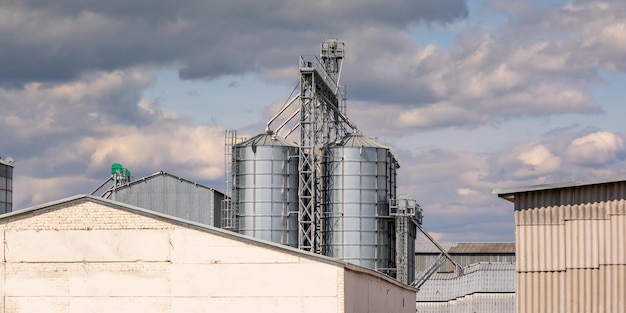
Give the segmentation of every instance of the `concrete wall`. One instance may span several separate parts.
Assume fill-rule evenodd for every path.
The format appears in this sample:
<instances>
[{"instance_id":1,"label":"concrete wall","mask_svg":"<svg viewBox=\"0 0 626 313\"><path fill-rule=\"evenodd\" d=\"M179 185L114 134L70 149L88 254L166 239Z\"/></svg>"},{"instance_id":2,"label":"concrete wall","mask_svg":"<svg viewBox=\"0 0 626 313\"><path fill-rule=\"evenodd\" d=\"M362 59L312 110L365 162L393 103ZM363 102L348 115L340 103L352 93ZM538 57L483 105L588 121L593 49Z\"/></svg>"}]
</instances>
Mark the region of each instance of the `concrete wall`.
<instances>
[{"instance_id":1,"label":"concrete wall","mask_svg":"<svg viewBox=\"0 0 626 313\"><path fill-rule=\"evenodd\" d=\"M88 201L53 210L45 209L1 219L0 235L5 247L1 249L0 298L3 312L187 312L343 312L343 282L344 268L287 252L213 234Z\"/></svg>"},{"instance_id":2,"label":"concrete wall","mask_svg":"<svg viewBox=\"0 0 626 313\"><path fill-rule=\"evenodd\" d=\"M360 271L347 269L345 273L345 313L379 313L381 312L414 313L416 308L415 305L416 294L414 290L400 286L396 282L377 275L373 275ZM325 312L321 310L318 312Z\"/></svg>"}]
</instances>

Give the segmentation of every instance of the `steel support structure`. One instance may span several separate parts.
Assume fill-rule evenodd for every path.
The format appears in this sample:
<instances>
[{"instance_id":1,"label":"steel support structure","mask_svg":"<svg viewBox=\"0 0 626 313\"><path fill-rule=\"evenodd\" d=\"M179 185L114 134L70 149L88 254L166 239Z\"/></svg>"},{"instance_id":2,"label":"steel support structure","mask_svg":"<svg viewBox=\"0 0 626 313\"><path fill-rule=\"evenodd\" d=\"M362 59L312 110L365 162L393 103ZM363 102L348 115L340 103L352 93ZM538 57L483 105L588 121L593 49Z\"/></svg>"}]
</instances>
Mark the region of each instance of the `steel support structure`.
<instances>
[{"instance_id":1,"label":"steel support structure","mask_svg":"<svg viewBox=\"0 0 626 313\"><path fill-rule=\"evenodd\" d=\"M235 177L234 174L237 169L233 169L233 154L232 156L233 147L241 140L237 138L237 132L234 130L225 130L225 155L224 159L225 163L225 198L221 204L221 228L237 232L238 230L238 221L237 208L232 204L237 202L233 201L234 194L232 190Z\"/></svg>"},{"instance_id":2,"label":"steel support structure","mask_svg":"<svg viewBox=\"0 0 626 313\"><path fill-rule=\"evenodd\" d=\"M338 83L343 56L343 43L330 39L322 44L321 51L321 60L315 57L300 57L300 127L299 163L298 165L299 177L298 196L299 200L298 231L298 245L300 249L316 253L321 253L322 231L321 186L321 179L322 147L331 143L345 135L346 131L346 123L353 126L340 111L340 87Z\"/></svg>"},{"instance_id":3,"label":"steel support structure","mask_svg":"<svg viewBox=\"0 0 626 313\"><path fill-rule=\"evenodd\" d=\"M395 199L390 199L390 215L395 217L396 255L396 279L401 282L408 284L414 280L414 273L410 272L414 267L409 263L414 262L414 257L409 257L412 252L414 255L414 250L409 248L415 243L414 237L415 235L415 221L417 214L421 215L421 209L415 200L407 196L403 195Z\"/></svg>"}]
</instances>

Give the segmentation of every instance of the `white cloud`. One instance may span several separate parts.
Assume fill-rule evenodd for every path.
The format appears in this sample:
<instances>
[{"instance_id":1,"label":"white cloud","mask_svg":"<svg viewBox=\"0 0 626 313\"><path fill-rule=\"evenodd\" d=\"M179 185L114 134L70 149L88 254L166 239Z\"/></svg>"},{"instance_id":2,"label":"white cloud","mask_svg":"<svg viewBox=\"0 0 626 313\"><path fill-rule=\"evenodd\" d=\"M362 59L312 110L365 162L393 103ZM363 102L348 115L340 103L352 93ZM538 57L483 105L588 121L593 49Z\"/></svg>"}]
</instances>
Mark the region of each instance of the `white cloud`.
<instances>
[{"instance_id":1,"label":"white cloud","mask_svg":"<svg viewBox=\"0 0 626 313\"><path fill-rule=\"evenodd\" d=\"M522 162L523 166L515 171L514 175L520 178L543 176L558 171L561 165L561 159L559 156L555 156L546 146L540 144L532 146L529 150L522 152L517 156L517 160Z\"/></svg>"},{"instance_id":2,"label":"white cloud","mask_svg":"<svg viewBox=\"0 0 626 313\"><path fill-rule=\"evenodd\" d=\"M623 139L614 133L603 131L599 131L574 139L567 148L567 156L570 162L581 164L604 164L615 160L619 152L623 151L624 145Z\"/></svg>"}]
</instances>

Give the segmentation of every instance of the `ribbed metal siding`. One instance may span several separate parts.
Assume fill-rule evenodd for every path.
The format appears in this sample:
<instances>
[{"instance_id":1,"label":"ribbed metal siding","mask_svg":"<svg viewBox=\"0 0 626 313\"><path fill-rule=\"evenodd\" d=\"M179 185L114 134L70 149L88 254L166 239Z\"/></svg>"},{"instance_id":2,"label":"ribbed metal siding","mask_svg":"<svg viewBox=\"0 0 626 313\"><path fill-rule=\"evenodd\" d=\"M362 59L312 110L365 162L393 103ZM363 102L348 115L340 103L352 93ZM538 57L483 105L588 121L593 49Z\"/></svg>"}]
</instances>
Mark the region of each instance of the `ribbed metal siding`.
<instances>
[{"instance_id":1,"label":"ribbed metal siding","mask_svg":"<svg viewBox=\"0 0 626 313\"><path fill-rule=\"evenodd\" d=\"M416 305L416 312L419 313L515 313L515 293L477 293L453 300L444 302L418 302Z\"/></svg>"},{"instance_id":2,"label":"ribbed metal siding","mask_svg":"<svg viewBox=\"0 0 626 313\"><path fill-rule=\"evenodd\" d=\"M0 214L8 213L12 211L12 201L13 193L12 195L13 177L13 167L0 161Z\"/></svg>"},{"instance_id":3,"label":"ribbed metal siding","mask_svg":"<svg viewBox=\"0 0 626 313\"><path fill-rule=\"evenodd\" d=\"M482 255L451 255L454 260L459 264L464 267L477 263L484 262L501 262L516 263L516 255L494 255L484 254ZM427 255L421 254L416 254L415 259L415 268L417 272L425 271L439 256L439 254L431 254ZM455 266L450 261L446 261L437 272L452 272L455 270Z\"/></svg>"},{"instance_id":4,"label":"ribbed metal siding","mask_svg":"<svg viewBox=\"0 0 626 313\"><path fill-rule=\"evenodd\" d=\"M626 181L605 183L562 188L515 193L515 210L519 210L553 206L559 206L576 205L584 203L591 203L607 201L620 200L626 196Z\"/></svg>"},{"instance_id":5,"label":"ribbed metal siding","mask_svg":"<svg viewBox=\"0 0 626 313\"><path fill-rule=\"evenodd\" d=\"M325 253L329 256L374 269L394 268L395 260L392 252L394 235L390 228L393 228L393 219L389 218L389 198L395 195L397 163L387 148L379 144L361 138L362 142L370 146L357 146L337 145L326 148L324 153L322 193L327 202L323 203L325 220L324 236L325 240Z\"/></svg>"},{"instance_id":6,"label":"ribbed metal siding","mask_svg":"<svg viewBox=\"0 0 626 313\"><path fill-rule=\"evenodd\" d=\"M200 223L211 226L215 226L214 210L216 205L214 201L214 190L168 175L156 175L144 180L116 190L112 196L113 200L144 208L176 217Z\"/></svg>"},{"instance_id":7,"label":"ribbed metal siding","mask_svg":"<svg viewBox=\"0 0 626 313\"><path fill-rule=\"evenodd\" d=\"M626 293L626 201L622 200L588 203L577 205L566 205L515 211L518 264L518 312L624 312Z\"/></svg>"},{"instance_id":8,"label":"ribbed metal siding","mask_svg":"<svg viewBox=\"0 0 626 313\"><path fill-rule=\"evenodd\" d=\"M448 301L452 300L476 293L514 293L516 288L515 277L516 275L514 263L478 263L465 268L465 275L459 276L455 273L436 273L422 286L417 294L417 301Z\"/></svg>"},{"instance_id":9,"label":"ribbed metal siding","mask_svg":"<svg viewBox=\"0 0 626 313\"><path fill-rule=\"evenodd\" d=\"M249 140L233 147L233 204L239 215L239 232L245 235L295 247L298 245L298 193L298 151L297 147L274 137L270 134L261 134Z\"/></svg>"}]
</instances>

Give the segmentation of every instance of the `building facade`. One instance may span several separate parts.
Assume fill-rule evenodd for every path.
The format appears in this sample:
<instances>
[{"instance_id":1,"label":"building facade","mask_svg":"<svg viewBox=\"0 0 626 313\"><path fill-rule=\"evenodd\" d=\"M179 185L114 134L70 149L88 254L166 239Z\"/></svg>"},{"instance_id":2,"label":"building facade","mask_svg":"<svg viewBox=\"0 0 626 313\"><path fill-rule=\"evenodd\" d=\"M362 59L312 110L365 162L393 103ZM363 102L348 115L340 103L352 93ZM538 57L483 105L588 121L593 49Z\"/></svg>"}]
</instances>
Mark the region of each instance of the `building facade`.
<instances>
[{"instance_id":1,"label":"building facade","mask_svg":"<svg viewBox=\"0 0 626 313\"><path fill-rule=\"evenodd\" d=\"M238 234L114 201L91 196L77 196L0 216L0 235L3 242L0 278L0 306L4 312L155 312L338 312L393 312L404 313L415 312L414 302L416 290L375 271L334 259Z\"/></svg>"},{"instance_id":2,"label":"building facade","mask_svg":"<svg viewBox=\"0 0 626 313\"><path fill-rule=\"evenodd\" d=\"M604 179L494 190L493 193L514 203L516 231L517 279L517 313L565 312L624 312L626 304L626 178L624 179Z\"/></svg>"}]
</instances>

